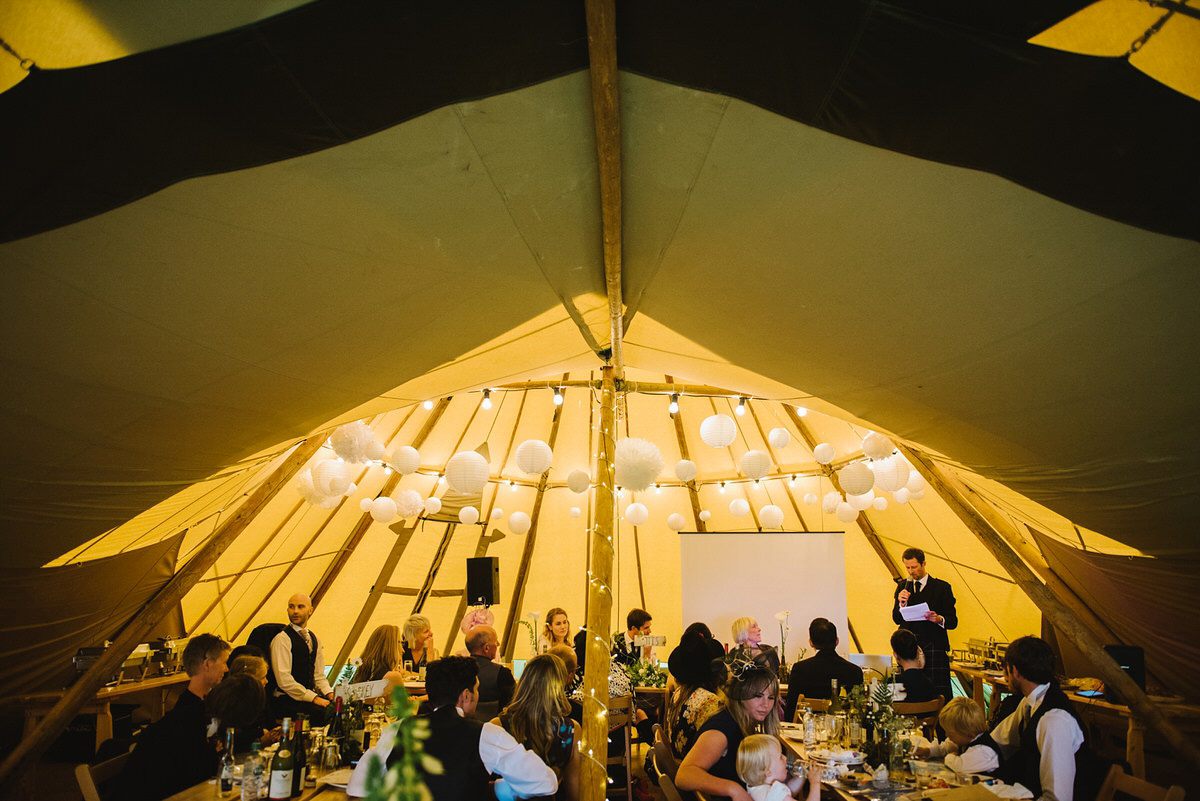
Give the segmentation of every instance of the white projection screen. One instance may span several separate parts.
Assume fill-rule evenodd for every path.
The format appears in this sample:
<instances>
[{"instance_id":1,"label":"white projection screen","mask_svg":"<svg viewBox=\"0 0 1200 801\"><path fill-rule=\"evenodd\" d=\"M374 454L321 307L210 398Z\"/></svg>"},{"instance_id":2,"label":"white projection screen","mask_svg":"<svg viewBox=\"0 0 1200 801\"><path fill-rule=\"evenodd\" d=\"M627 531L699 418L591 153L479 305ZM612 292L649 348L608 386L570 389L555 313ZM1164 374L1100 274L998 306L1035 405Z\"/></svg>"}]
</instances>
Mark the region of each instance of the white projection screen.
<instances>
[{"instance_id":1,"label":"white projection screen","mask_svg":"<svg viewBox=\"0 0 1200 801\"><path fill-rule=\"evenodd\" d=\"M808 657L814 653L808 643L808 625L814 617L824 617L836 624L840 640L837 651L845 656L851 642L847 626L844 532L757 532L717 533L681 532L682 621L685 627L696 621L704 621L719 641L730 644L732 622L743 615L756 618L762 630L764 643L780 647L780 629L775 614L790 609L786 656L789 662L795 662L801 648L809 648Z\"/></svg>"}]
</instances>

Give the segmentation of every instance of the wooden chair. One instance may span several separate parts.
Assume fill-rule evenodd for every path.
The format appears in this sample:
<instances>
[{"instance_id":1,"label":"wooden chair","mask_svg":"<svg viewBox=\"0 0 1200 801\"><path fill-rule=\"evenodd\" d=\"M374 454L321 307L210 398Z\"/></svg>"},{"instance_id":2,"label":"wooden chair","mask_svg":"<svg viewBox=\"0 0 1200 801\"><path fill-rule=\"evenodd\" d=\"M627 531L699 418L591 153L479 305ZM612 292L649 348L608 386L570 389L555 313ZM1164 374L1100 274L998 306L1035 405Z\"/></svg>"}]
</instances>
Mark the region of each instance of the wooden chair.
<instances>
[{"instance_id":1,"label":"wooden chair","mask_svg":"<svg viewBox=\"0 0 1200 801\"><path fill-rule=\"evenodd\" d=\"M1183 801L1185 794L1183 786L1175 785L1165 788L1126 774L1120 765L1112 765L1098 794L1096 801L1112 801L1117 792L1145 801Z\"/></svg>"},{"instance_id":2,"label":"wooden chair","mask_svg":"<svg viewBox=\"0 0 1200 801\"><path fill-rule=\"evenodd\" d=\"M809 699L802 695L798 696L793 722L802 722L805 709L818 713L826 713L831 702L830 699Z\"/></svg>"},{"instance_id":3,"label":"wooden chair","mask_svg":"<svg viewBox=\"0 0 1200 801\"><path fill-rule=\"evenodd\" d=\"M632 801L631 742L631 730L633 723L633 699L631 695L614 698L610 698L608 710L608 722L611 736L623 737L623 747L620 755L606 756L606 765L611 766L620 765L624 766L625 780L625 785L623 793L627 801ZM615 794L619 790L613 789L608 794ZM621 727L614 731L615 726Z\"/></svg>"},{"instance_id":4,"label":"wooden chair","mask_svg":"<svg viewBox=\"0 0 1200 801\"><path fill-rule=\"evenodd\" d=\"M75 775L83 796L84 801L104 801L107 794L100 789L121 772L130 757L131 753L127 752L94 765L84 764L77 765L75 769Z\"/></svg>"},{"instance_id":5,"label":"wooden chair","mask_svg":"<svg viewBox=\"0 0 1200 801\"><path fill-rule=\"evenodd\" d=\"M673 780L664 774L659 776L659 789L661 790L666 801L699 801L701 797L697 793L681 791L675 786Z\"/></svg>"},{"instance_id":6,"label":"wooden chair","mask_svg":"<svg viewBox=\"0 0 1200 801\"><path fill-rule=\"evenodd\" d=\"M932 741L936 738L936 728L939 713L945 703L944 697L939 695L937 699L925 702L909 702L897 701L892 704L893 709L898 715L915 718L920 725L926 738Z\"/></svg>"},{"instance_id":7,"label":"wooden chair","mask_svg":"<svg viewBox=\"0 0 1200 801\"><path fill-rule=\"evenodd\" d=\"M668 776L673 782L678 768L678 763L670 746L665 740L665 732L659 724L655 724L654 761L660 776Z\"/></svg>"}]
</instances>

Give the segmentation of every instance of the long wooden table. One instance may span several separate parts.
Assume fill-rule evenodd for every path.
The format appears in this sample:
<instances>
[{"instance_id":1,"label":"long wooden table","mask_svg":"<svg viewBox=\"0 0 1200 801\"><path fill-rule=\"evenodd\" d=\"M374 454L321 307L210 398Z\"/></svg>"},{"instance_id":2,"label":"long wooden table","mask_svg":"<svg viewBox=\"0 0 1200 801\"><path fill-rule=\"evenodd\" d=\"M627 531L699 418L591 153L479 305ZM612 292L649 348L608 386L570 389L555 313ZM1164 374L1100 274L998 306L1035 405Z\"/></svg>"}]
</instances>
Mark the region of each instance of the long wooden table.
<instances>
[{"instance_id":1,"label":"long wooden table","mask_svg":"<svg viewBox=\"0 0 1200 801\"><path fill-rule=\"evenodd\" d=\"M165 801L213 801L216 797L215 780L209 780L193 786L168 797ZM305 788L299 797L299 801L308 801L312 799L319 801L345 801L349 798L344 790L328 785L319 784L314 788ZM241 798L235 794L234 798Z\"/></svg>"}]
</instances>

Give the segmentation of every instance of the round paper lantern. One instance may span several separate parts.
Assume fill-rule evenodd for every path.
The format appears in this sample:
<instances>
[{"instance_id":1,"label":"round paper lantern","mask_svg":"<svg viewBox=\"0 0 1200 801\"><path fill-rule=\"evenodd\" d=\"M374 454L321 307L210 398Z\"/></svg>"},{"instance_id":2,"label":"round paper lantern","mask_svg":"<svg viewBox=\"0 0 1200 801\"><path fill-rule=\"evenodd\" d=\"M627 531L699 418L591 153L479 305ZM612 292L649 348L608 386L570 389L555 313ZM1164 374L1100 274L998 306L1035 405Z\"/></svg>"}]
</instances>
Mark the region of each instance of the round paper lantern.
<instances>
[{"instance_id":1,"label":"round paper lantern","mask_svg":"<svg viewBox=\"0 0 1200 801\"><path fill-rule=\"evenodd\" d=\"M503 515L503 509L498 507L497 507L492 510L491 517L494 519L500 519Z\"/></svg>"},{"instance_id":2,"label":"round paper lantern","mask_svg":"<svg viewBox=\"0 0 1200 801\"><path fill-rule=\"evenodd\" d=\"M577 518L581 516L581 511L580 507L574 506L569 508L569 516L573 518Z\"/></svg>"},{"instance_id":3,"label":"round paper lantern","mask_svg":"<svg viewBox=\"0 0 1200 801\"><path fill-rule=\"evenodd\" d=\"M419 452L414 448L407 445L397 447L392 452L389 461L392 468L401 475L407 475L416 471L420 465L420 459Z\"/></svg>"},{"instance_id":4,"label":"round paper lantern","mask_svg":"<svg viewBox=\"0 0 1200 801\"><path fill-rule=\"evenodd\" d=\"M705 509L700 512L699 517L701 521L706 522L711 519L711 511L706 509Z\"/></svg>"},{"instance_id":5,"label":"round paper lantern","mask_svg":"<svg viewBox=\"0 0 1200 801\"><path fill-rule=\"evenodd\" d=\"M784 514L782 509L776 505L770 504L762 507L759 511L759 521L764 527L771 528L778 528L782 526L784 519Z\"/></svg>"},{"instance_id":6,"label":"round paper lantern","mask_svg":"<svg viewBox=\"0 0 1200 801\"><path fill-rule=\"evenodd\" d=\"M865 493L854 495L848 495L846 501L856 510L861 511L870 507L875 499L874 490L869 490Z\"/></svg>"},{"instance_id":7,"label":"round paper lantern","mask_svg":"<svg viewBox=\"0 0 1200 801\"><path fill-rule=\"evenodd\" d=\"M629 503L625 510L625 520L632 525L637 526L643 525L649 519L649 512L646 506L639 502Z\"/></svg>"},{"instance_id":8,"label":"round paper lantern","mask_svg":"<svg viewBox=\"0 0 1200 801\"><path fill-rule=\"evenodd\" d=\"M875 487L882 491L893 492L904 486L909 477L908 464L897 456L891 456L871 464L875 474Z\"/></svg>"},{"instance_id":9,"label":"round paper lantern","mask_svg":"<svg viewBox=\"0 0 1200 801\"><path fill-rule=\"evenodd\" d=\"M836 510L836 515L839 520L845 523L853 522L857 517L858 512L847 502L840 502Z\"/></svg>"},{"instance_id":10,"label":"round paper lantern","mask_svg":"<svg viewBox=\"0 0 1200 801\"><path fill-rule=\"evenodd\" d=\"M451 457L446 466L446 479L450 488L462 494L475 494L480 492L487 483L489 476L489 466L487 460L480 454L474 451L462 451Z\"/></svg>"},{"instance_id":11,"label":"round paper lantern","mask_svg":"<svg viewBox=\"0 0 1200 801\"><path fill-rule=\"evenodd\" d=\"M921 489L914 491L910 491L909 498L910 501L915 501L923 499L925 495L925 489L923 486Z\"/></svg>"},{"instance_id":12,"label":"round paper lantern","mask_svg":"<svg viewBox=\"0 0 1200 801\"><path fill-rule=\"evenodd\" d=\"M374 435L371 429L362 421L356 421L338 427L331 436L329 441L335 453L346 461L352 463L360 463L369 460L368 450L374 439Z\"/></svg>"},{"instance_id":13,"label":"round paper lantern","mask_svg":"<svg viewBox=\"0 0 1200 801\"><path fill-rule=\"evenodd\" d=\"M478 509L473 506L467 506L460 509L458 518L461 523L465 525L472 525L478 522L480 514Z\"/></svg>"},{"instance_id":14,"label":"round paper lantern","mask_svg":"<svg viewBox=\"0 0 1200 801\"><path fill-rule=\"evenodd\" d=\"M771 460L769 454L763 451L757 450L749 450L741 458L740 462L742 473L748 477L754 479L760 479L766 476L770 470L771 466Z\"/></svg>"},{"instance_id":15,"label":"round paper lantern","mask_svg":"<svg viewBox=\"0 0 1200 801\"><path fill-rule=\"evenodd\" d=\"M694 479L697 474L697 467L694 462L685 459L677 462L674 469L676 477L681 481L686 483Z\"/></svg>"},{"instance_id":16,"label":"round paper lantern","mask_svg":"<svg viewBox=\"0 0 1200 801\"><path fill-rule=\"evenodd\" d=\"M382 442L374 440L367 446L366 453L367 459L371 461L383 461L386 456L386 449Z\"/></svg>"},{"instance_id":17,"label":"round paper lantern","mask_svg":"<svg viewBox=\"0 0 1200 801\"><path fill-rule=\"evenodd\" d=\"M732 417L722 414L717 414L708 417L701 423L700 434L702 440L705 444L715 448L728 447L735 439L737 432L736 424Z\"/></svg>"},{"instance_id":18,"label":"round paper lantern","mask_svg":"<svg viewBox=\"0 0 1200 801\"><path fill-rule=\"evenodd\" d=\"M894 446L890 439L883 435L876 432L872 432L863 439L863 451L865 455L874 460L880 460L886 458L892 454Z\"/></svg>"},{"instance_id":19,"label":"round paper lantern","mask_svg":"<svg viewBox=\"0 0 1200 801\"><path fill-rule=\"evenodd\" d=\"M442 501L436 497L429 497L424 504L424 510L427 515L436 515L441 511L442 505Z\"/></svg>"},{"instance_id":20,"label":"round paper lantern","mask_svg":"<svg viewBox=\"0 0 1200 801\"><path fill-rule=\"evenodd\" d=\"M408 489L400 491L395 497L396 514L404 518L416 517L424 510L425 506L424 501L419 493L414 490Z\"/></svg>"},{"instance_id":21,"label":"round paper lantern","mask_svg":"<svg viewBox=\"0 0 1200 801\"><path fill-rule=\"evenodd\" d=\"M803 498L804 503L808 505L814 505L818 500L817 494L809 492L805 494Z\"/></svg>"},{"instance_id":22,"label":"round paper lantern","mask_svg":"<svg viewBox=\"0 0 1200 801\"><path fill-rule=\"evenodd\" d=\"M784 428L778 427L772 429L768 435L768 443L773 447L779 449L787 447L790 442L790 433Z\"/></svg>"},{"instance_id":23,"label":"round paper lantern","mask_svg":"<svg viewBox=\"0 0 1200 801\"><path fill-rule=\"evenodd\" d=\"M616 446L615 463L615 480L618 486L641 492L650 486L663 468L663 459L657 446L647 440L636 438L626 438L619 441Z\"/></svg>"},{"instance_id":24,"label":"round paper lantern","mask_svg":"<svg viewBox=\"0 0 1200 801\"><path fill-rule=\"evenodd\" d=\"M879 496L875 498L872 504L873 508L877 510L886 510L888 506L888 502L886 497Z\"/></svg>"},{"instance_id":25,"label":"round paper lantern","mask_svg":"<svg viewBox=\"0 0 1200 801\"><path fill-rule=\"evenodd\" d=\"M839 470L837 474L843 490L848 494L859 495L872 488L875 478L874 473L862 462L852 462Z\"/></svg>"},{"instance_id":26,"label":"round paper lantern","mask_svg":"<svg viewBox=\"0 0 1200 801\"><path fill-rule=\"evenodd\" d=\"M511 533L518 536L526 534L529 530L531 526L531 520L528 514L522 511L516 511L509 516L508 523L508 527Z\"/></svg>"},{"instance_id":27,"label":"round paper lantern","mask_svg":"<svg viewBox=\"0 0 1200 801\"><path fill-rule=\"evenodd\" d=\"M893 498L896 503L901 504L906 504L910 498L910 491L905 487L901 487L901 488L893 492Z\"/></svg>"},{"instance_id":28,"label":"round paper lantern","mask_svg":"<svg viewBox=\"0 0 1200 801\"><path fill-rule=\"evenodd\" d=\"M686 517L679 513L673 513L668 516L667 521L668 528L674 531L680 531L687 527Z\"/></svg>"},{"instance_id":29,"label":"round paper lantern","mask_svg":"<svg viewBox=\"0 0 1200 801\"><path fill-rule=\"evenodd\" d=\"M389 522L396 517L397 511L397 504L392 498L385 496L373 500L370 512L371 517L378 522L385 523Z\"/></svg>"},{"instance_id":30,"label":"round paper lantern","mask_svg":"<svg viewBox=\"0 0 1200 801\"><path fill-rule=\"evenodd\" d=\"M836 453L834 446L828 443L819 443L813 450L813 454L816 461L821 464L828 465L834 460Z\"/></svg>"},{"instance_id":31,"label":"round paper lantern","mask_svg":"<svg viewBox=\"0 0 1200 801\"><path fill-rule=\"evenodd\" d=\"M518 468L528 475L539 475L550 468L553 456L550 446L543 441L530 439L523 442L516 448L515 457Z\"/></svg>"},{"instance_id":32,"label":"round paper lantern","mask_svg":"<svg viewBox=\"0 0 1200 801\"><path fill-rule=\"evenodd\" d=\"M320 494L326 496L339 496L343 494L352 480L346 463L333 459L329 459L320 462L312 468L313 485Z\"/></svg>"},{"instance_id":33,"label":"round paper lantern","mask_svg":"<svg viewBox=\"0 0 1200 801\"><path fill-rule=\"evenodd\" d=\"M587 491L590 485L590 475L585 471L580 469L576 469L569 474L567 478L567 485L570 490L576 494L580 494Z\"/></svg>"},{"instance_id":34,"label":"round paper lantern","mask_svg":"<svg viewBox=\"0 0 1200 801\"><path fill-rule=\"evenodd\" d=\"M915 493L924 489L925 485L925 482L922 476L917 471L912 471L909 476L904 486L912 493ZM320 482L318 481L318 489L320 486Z\"/></svg>"},{"instance_id":35,"label":"round paper lantern","mask_svg":"<svg viewBox=\"0 0 1200 801\"><path fill-rule=\"evenodd\" d=\"M835 513L837 506L844 500L838 491L831 491L826 493L822 500L822 511L827 514L831 514Z\"/></svg>"},{"instance_id":36,"label":"round paper lantern","mask_svg":"<svg viewBox=\"0 0 1200 801\"><path fill-rule=\"evenodd\" d=\"M373 499L369 498L363 498L360 502L359 507L362 512L367 513L371 511L373 504Z\"/></svg>"},{"instance_id":37,"label":"round paper lantern","mask_svg":"<svg viewBox=\"0 0 1200 801\"><path fill-rule=\"evenodd\" d=\"M748 502L744 499L738 498L731 501L729 508L730 514L735 517L738 518L742 517L749 513L750 508Z\"/></svg>"}]
</instances>

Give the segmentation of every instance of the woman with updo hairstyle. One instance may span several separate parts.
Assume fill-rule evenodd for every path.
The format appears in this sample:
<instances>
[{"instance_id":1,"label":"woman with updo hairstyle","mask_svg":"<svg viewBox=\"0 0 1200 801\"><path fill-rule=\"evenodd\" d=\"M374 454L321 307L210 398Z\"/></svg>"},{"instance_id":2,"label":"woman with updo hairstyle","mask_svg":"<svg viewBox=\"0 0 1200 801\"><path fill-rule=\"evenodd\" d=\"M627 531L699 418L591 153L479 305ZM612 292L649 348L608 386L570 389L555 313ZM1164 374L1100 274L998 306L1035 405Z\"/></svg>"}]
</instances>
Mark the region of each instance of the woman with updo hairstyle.
<instances>
[{"instance_id":1,"label":"woman with updo hairstyle","mask_svg":"<svg viewBox=\"0 0 1200 801\"><path fill-rule=\"evenodd\" d=\"M731 677L726 692L726 707L707 720L702 726L698 736L678 768L675 783L679 790L698 791L708 796L724 796L739 801L750 801L750 797L736 770L736 757L741 740L750 734L761 733L778 736L779 722L777 709L778 689L778 675L762 664L751 660L738 660L729 665Z\"/></svg>"},{"instance_id":2,"label":"woman with updo hairstyle","mask_svg":"<svg viewBox=\"0 0 1200 801\"><path fill-rule=\"evenodd\" d=\"M540 654L527 663L516 687L514 698L493 722L508 731L515 740L537 755L559 778L559 789L554 798L576 801L579 795L579 750L575 745L579 735L578 724L569 717L571 709L566 695L567 667L560 658L552 654Z\"/></svg>"},{"instance_id":3,"label":"woman with updo hairstyle","mask_svg":"<svg viewBox=\"0 0 1200 801\"><path fill-rule=\"evenodd\" d=\"M433 634L430 621L427 617L419 614L413 614L405 622L403 629L403 635L405 642L401 657L402 664L410 662L414 671L437 659L439 655L433 645Z\"/></svg>"},{"instance_id":4,"label":"woman with updo hairstyle","mask_svg":"<svg viewBox=\"0 0 1200 801\"><path fill-rule=\"evenodd\" d=\"M752 617L741 617L734 621L732 627L733 647L728 651L727 661L732 662L738 660L752 660L765 665L777 675L779 674L780 661L778 653L773 646L761 644L762 632L756 620Z\"/></svg>"},{"instance_id":5,"label":"woman with updo hairstyle","mask_svg":"<svg viewBox=\"0 0 1200 801\"><path fill-rule=\"evenodd\" d=\"M544 628L538 640L538 653L547 653L551 647L558 645L573 647L573 642L570 630L569 618L565 610L555 606L547 612L544 623Z\"/></svg>"},{"instance_id":6,"label":"woman with updo hairstyle","mask_svg":"<svg viewBox=\"0 0 1200 801\"><path fill-rule=\"evenodd\" d=\"M720 710L722 703L719 693L727 674L723 659L724 652L720 644L699 632L689 631L683 635L679 644L671 653L668 660L668 669L673 680L674 689L669 691L664 722L664 739L677 759L681 759L693 745L703 724Z\"/></svg>"}]
</instances>

